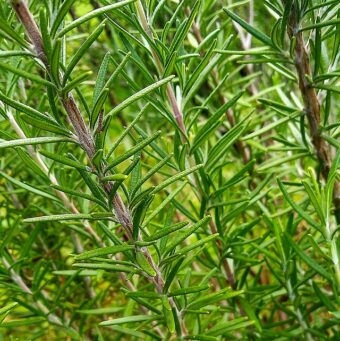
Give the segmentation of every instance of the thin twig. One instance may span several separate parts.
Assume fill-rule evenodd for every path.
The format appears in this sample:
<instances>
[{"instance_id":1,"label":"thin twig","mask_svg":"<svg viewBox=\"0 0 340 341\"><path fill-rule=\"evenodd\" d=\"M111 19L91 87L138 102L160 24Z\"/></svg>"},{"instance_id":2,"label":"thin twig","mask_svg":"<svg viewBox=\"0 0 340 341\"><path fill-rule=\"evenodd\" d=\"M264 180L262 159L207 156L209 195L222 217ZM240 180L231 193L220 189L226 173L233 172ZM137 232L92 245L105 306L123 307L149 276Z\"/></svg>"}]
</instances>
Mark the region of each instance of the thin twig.
<instances>
[{"instance_id":1,"label":"thin twig","mask_svg":"<svg viewBox=\"0 0 340 341\"><path fill-rule=\"evenodd\" d=\"M320 105L315 88L310 83L308 79L312 78L311 68L309 58L304 39L303 32L300 31L298 14L298 10L294 4L293 5L290 12L289 23L287 27L288 35L290 39L295 39L295 65L298 76L300 91L303 99L304 107L308 121L311 139L320 164L322 175L326 181L333 161L331 146L322 138L320 126ZM340 184L337 180L334 185L333 196L333 202L335 210L335 216L338 224L340 224ZM283 0L283 4L287 6L287 0Z\"/></svg>"},{"instance_id":2,"label":"thin twig","mask_svg":"<svg viewBox=\"0 0 340 341\"><path fill-rule=\"evenodd\" d=\"M86 153L90 162L92 162L92 159L96 152L96 148L92 136L87 127L76 102L71 92L70 92L64 97L60 96L61 101L65 110L78 138L78 141ZM24 1L22 0L12 0L12 6L26 30L28 35L31 40L40 59L44 64L49 73L49 67L43 45L41 34L38 27L35 22L33 17ZM131 215L129 211L118 193L116 193L113 199L113 205L117 219L124 229L130 241L131 240L133 227ZM151 266L158 275L154 277L146 276L151 282L155 284L158 291L163 293L164 281L160 271L154 262L147 248L141 248L138 252L142 252L149 261ZM180 315L177 305L173 299L169 299L169 302L172 308ZM112 187L109 183L103 184L104 191L109 195ZM181 327L181 334L186 336L186 330L182 322Z\"/></svg>"},{"instance_id":3,"label":"thin twig","mask_svg":"<svg viewBox=\"0 0 340 341\"><path fill-rule=\"evenodd\" d=\"M187 135L186 128L184 123L183 114L177 101L173 87L169 82L166 87L166 90L170 104L172 108L172 113L179 127L184 135L185 136ZM150 28L148 22L143 6L140 0L137 0L136 4L137 12L143 28L149 37L154 41L154 37ZM162 75L164 68L157 54L153 48L149 47L155 61L158 73Z\"/></svg>"}]
</instances>

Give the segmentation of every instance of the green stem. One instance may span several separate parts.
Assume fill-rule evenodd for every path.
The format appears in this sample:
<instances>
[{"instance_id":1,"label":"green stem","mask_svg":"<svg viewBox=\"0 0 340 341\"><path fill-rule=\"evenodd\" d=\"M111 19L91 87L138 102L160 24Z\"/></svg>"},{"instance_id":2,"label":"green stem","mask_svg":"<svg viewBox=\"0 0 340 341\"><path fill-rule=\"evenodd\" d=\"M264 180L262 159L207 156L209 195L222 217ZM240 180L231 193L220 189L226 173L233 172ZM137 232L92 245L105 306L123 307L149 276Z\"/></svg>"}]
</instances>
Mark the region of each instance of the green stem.
<instances>
[{"instance_id":1,"label":"green stem","mask_svg":"<svg viewBox=\"0 0 340 341\"><path fill-rule=\"evenodd\" d=\"M181 131L186 138L187 133L183 118L183 114L177 101L176 98L173 87L170 82L169 84L168 82L166 90L170 104L172 108L172 113ZM137 12L142 26L149 37L154 41L154 37L150 28L148 22L143 6L140 0L137 0L136 4L135 2ZM152 47L149 46L149 48L155 61L157 70L160 77L163 75L164 67L161 62L157 54ZM182 139L183 143L186 139Z\"/></svg>"}]
</instances>

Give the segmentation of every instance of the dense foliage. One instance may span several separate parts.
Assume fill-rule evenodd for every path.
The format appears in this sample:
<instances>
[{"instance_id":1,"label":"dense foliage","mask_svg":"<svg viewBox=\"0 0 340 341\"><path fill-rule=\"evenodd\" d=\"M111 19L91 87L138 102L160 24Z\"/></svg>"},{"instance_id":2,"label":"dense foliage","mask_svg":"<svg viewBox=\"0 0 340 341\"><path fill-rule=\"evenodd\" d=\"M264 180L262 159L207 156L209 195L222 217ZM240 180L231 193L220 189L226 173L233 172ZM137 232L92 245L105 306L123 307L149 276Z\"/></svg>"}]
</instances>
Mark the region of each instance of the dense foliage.
<instances>
[{"instance_id":1,"label":"dense foliage","mask_svg":"<svg viewBox=\"0 0 340 341\"><path fill-rule=\"evenodd\" d=\"M340 4L338 0L168 0L120 0L1 0L0 8L0 340L339 340L340 326L340 254L339 229L340 219L339 148Z\"/></svg>"}]
</instances>

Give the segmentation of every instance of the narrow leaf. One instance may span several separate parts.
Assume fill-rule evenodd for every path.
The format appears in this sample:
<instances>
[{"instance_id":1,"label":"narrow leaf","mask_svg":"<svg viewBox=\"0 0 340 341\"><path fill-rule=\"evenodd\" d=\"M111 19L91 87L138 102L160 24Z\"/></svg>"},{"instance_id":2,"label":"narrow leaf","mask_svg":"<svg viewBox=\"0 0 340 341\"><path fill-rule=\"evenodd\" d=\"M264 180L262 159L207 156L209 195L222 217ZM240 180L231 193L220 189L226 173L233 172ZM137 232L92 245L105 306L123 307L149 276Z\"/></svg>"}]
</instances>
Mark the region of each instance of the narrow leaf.
<instances>
[{"instance_id":1,"label":"narrow leaf","mask_svg":"<svg viewBox=\"0 0 340 341\"><path fill-rule=\"evenodd\" d=\"M67 142L75 142L72 139L64 137L38 137L34 138L19 139L15 140L7 141L0 142L0 149L10 148L27 145L46 144L50 143Z\"/></svg>"},{"instance_id":2,"label":"narrow leaf","mask_svg":"<svg viewBox=\"0 0 340 341\"><path fill-rule=\"evenodd\" d=\"M124 0L114 4L98 8L98 9L93 10L77 19L72 21L70 24L66 25L63 29L58 32L57 37L59 38L61 37L71 30L79 26L87 21L92 19L105 13L109 11L114 10L131 3L135 1L136 0Z\"/></svg>"},{"instance_id":3,"label":"narrow leaf","mask_svg":"<svg viewBox=\"0 0 340 341\"><path fill-rule=\"evenodd\" d=\"M174 77L175 76L170 76L157 82L139 91L126 99L109 112L107 116L109 117L112 116L121 111L128 106L139 99L144 97L151 92L165 84L171 81Z\"/></svg>"},{"instance_id":4,"label":"narrow leaf","mask_svg":"<svg viewBox=\"0 0 340 341\"><path fill-rule=\"evenodd\" d=\"M102 247L104 248L95 249L90 251L84 252L80 254L75 256L75 260L82 260L95 257L102 256L110 254L115 254L119 252L123 252L126 251L131 250L135 247L134 246L128 245L114 245L116 246Z\"/></svg>"},{"instance_id":5,"label":"narrow leaf","mask_svg":"<svg viewBox=\"0 0 340 341\"><path fill-rule=\"evenodd\" d=\"M73 56L65 71L63 78L63 85L65 85L71 73L76 65L87 51L94 42L99 36L102 32L105 26L105 21L95 29L89 36L76 52Z\"/></svg>"}]
</instances>

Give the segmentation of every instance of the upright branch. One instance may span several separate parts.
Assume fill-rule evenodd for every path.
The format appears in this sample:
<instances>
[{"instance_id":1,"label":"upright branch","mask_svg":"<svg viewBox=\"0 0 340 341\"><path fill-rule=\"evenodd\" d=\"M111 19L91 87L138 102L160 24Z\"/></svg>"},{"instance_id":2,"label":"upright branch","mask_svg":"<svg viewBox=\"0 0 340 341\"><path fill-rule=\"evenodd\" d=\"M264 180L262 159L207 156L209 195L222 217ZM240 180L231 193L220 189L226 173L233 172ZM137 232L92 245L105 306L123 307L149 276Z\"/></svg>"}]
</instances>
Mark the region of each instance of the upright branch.
<instances>
[{"instance_id":1,"label":"upright branch","mask_svg":"<svg viewBox=\"0 0 340 341\"><path fill-rule=\"evenodd\" d=\"M251 151L249 147L244 142L240 140L236 140L234 143L234 147L237 152L242 156L242 160L245 165L250 161L251 157ZM200 26L194 21L192 25L192 31L195 37L198 44L201 44L203 41L202 32L201 34ZM208 81L206 85L213 91L215 86L217 86L219 82L219 72L218 68L212 69L212 79L215 81L212 85ZM226 117L229 123L232 127L236 125L235 114L233 109L229 108L226 112ZM224 104L228 102L228 100L221 90L219 88L218 92L221 103ZM247 90L253 95L257 94L257 89L253 82ZM241 28L238 25L240 37L243 49L246 50L243 44L245 37ZM246 64L245 68L247 71L247 75L251 73L250 70L251 64ZM187 7L186 12L189 16L189 10ZM251 40L249 40L249 49Z\"/></svg>"},{"instance_id":2,"label":"upright branch","mask_svg":"<svg viewBox=\"0 0 340 341\"><path fill-rule=\"evenodd\" d=\"M167 84L167 94L173 110L173 114L181 130L186 134L186 129L183 120L183 116L175 97L174 91L171 84ZM141 0L137 0L136 5L137 12L141 23L145 31L152 40L154 40L153 34L148 22ZM236 284L233 272L226 258L224 258L222 264L225 271L228 283L232 289L236 290ZM242 141L236 141L235 146L242 154L244 163L249 162L249 158L250 156ZM157 54L151 46L150 49L155 61L158 71L161 75L163 71L163 66ZM192 29L198 43L202 42L202 37L199 25L193 22ZM229 109L227 113L228 119L232 127L236 124L232 109ZM210 220L209 224L213 234L218 233L214 221ZM217 239L217 245L219 253L223 253L221 241ZM224 104L228 101L222 94L221 97ZM217 78L216 70L213 70L214 79L217 80ZM187 8L185 12L189 16L191 11ZM241 314L243 314L243 308L239 305ZM188 155L188 159L190 163L190 159ZM203 197L199 197L200 201ZM215 83L218 84L218 81Z\"/></svg>"},{"instance_id":3,"label":"upright branch","mask_svg":"<svg viewBox=\"0 0 340 341\"><path fill-rule=\"evenodd\" d=\"M88 127L85 122L77 103L71 91L66 94L66 95L59 91L60 100L67 114L67 116L77 136L80 145L85 151L90 162L92 163L94 157L97 152L93 137ZM41 33L35 21L26 4L23 0L11 0L12 6L23 25L39 58L46 68L47 73L50 73L50 67L47 56L45 52ZM112 202L117 219L124 229L127 238L130 242L132 238L133 223L131 215L127 207L118 193L115 193ZM158 293L163 294L164 280L160 270L146 247L140 247L137 251L143 254L156 274L156 276L146 276L150 282L154 284ZM112 185L109 183L101 183L102 187L109 199ZM174 300L169 297L169 303L172 309L176 311L179 317L181 314ZM181 335L186 335L186 330L183 321L180 323ZM99 176L103 175L103 169L98 169ZM180 124L180 128L184 131L184 125ZM178 113L175 112L176 119L178 119Z\"/></svg>"},{"instance_id":4,"label":"upright branch","mask_svg":"<svg viewBox=\"0 0 340 341\"><path fill-rule=\"evenodd\" d=\"M72 93L68 92L65 96L60 95L61 102L67 114L69 120L77 136L79 143L86 153L90 161L91 161L96 152L96 148L91 134L82 116L79 108ZM50 69L44 48L41 33L33 17L24 1L20 0L12 0L12 6L24 26L38 56L45 66L48 73ZM123 227L128 231L132 227L131 219L126 219L126 214L127 210L117 193L113 200L117 218L118 218ZM110 191L110 186L105 186L104 188L106 192Z\"/></svg>"},{"instance_id":5,"label":"upright branch","mask_svg":"<svg viewBox=\"0 0 340 341\"><path fill-rule=\"evenodd\" d=\"M303 100L304 108L308 121L311 139L320 164L322 175L326 181L332 164L332 151L330 146L322 137L320 126L320 105L317 94L315 89L309 81L312 77L311 67L307 49L304 39L303 33L300 29L300 25L299 12L295 2L293 2L290 13L287 29L288 35L290 39L295 39L294 45L295 61L295 65L299 82L299 87ZM333 196L333 200L335 211L335 215L338 225L340 222L340 183L336 180L334 187ZM288 6L288 0L283 0L283 5Z\"/></svg>"},{"instance_id":6,"label":"upright branch","mask_svg":"<svg viewBox=\"0 0 340 341\"><path fill-rule=\"evenodd\" d=\"M171 84L169 82L167 85L166 92L172 109L172 113L182 133L186 136L186 128L184 123L183 114L178 103L177 102L174 90ZM143 6L140 0L137 0L136 5L137 12L142 26L145 31L150 38L154 41L154 37L149 25ZM164 67L157 54L151 46L150 50L155 61L158 73L161 75L164 71Z\"/></svg>"},{"instance_id":7,"label":"upright branch","mask_svg":"<svg viewBox=\"0 0 340 341\"><path fill-rule=\"evenodd\" d=\"M46 55L44 51L44 47L40 31L31 13L25 3L21 0L12 0L12 6L23 25L29 38L34 46L35 49L38 56L43 62L47 66L47 60Z\"/></svg>"}]
</instances>

